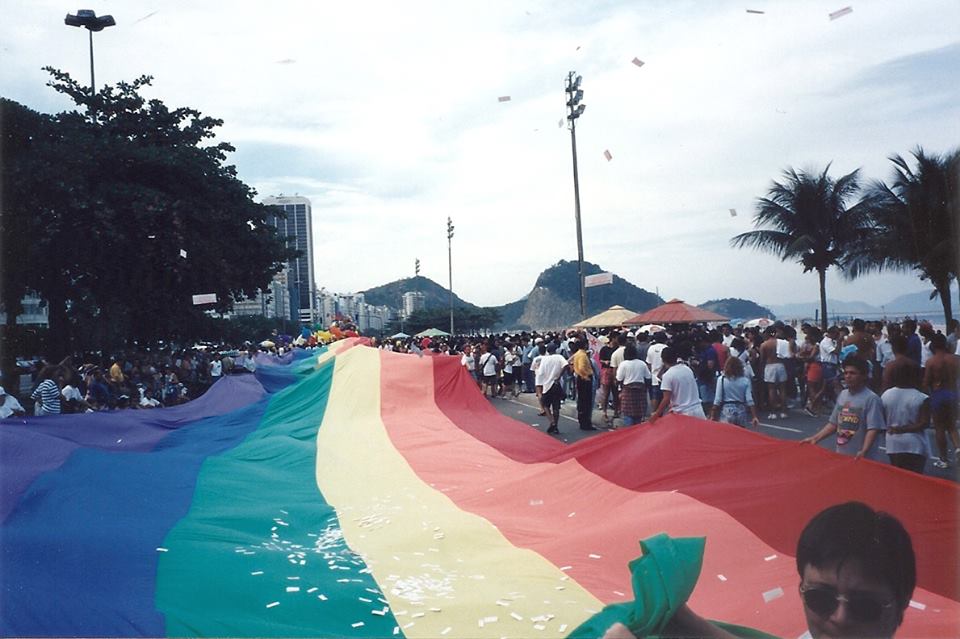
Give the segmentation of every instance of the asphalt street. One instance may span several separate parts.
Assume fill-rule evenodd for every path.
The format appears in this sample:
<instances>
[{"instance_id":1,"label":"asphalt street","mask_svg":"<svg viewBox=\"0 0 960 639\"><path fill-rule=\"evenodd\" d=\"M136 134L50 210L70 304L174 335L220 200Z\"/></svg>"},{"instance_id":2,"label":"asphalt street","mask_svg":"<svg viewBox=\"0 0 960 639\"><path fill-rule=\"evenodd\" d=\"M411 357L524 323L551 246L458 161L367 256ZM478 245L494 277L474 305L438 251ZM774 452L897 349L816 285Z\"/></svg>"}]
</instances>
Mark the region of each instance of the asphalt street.
<instances>
[{"instance_id":1,"label":"asphalt street","mask_svg":"<svg viewBox=\"0 0 960 639\"><path fill-rule=\"evenodd\" d=\"M767 421L762 414L759 433L780 439L796 441L814 434L826 423L828 415L812 418L798 409L787 409L788 418ZM545 433L549 424L547 417L538 415L539 409L536 405L535 395L522 393L517 397L488 399L501 414L524 423ZM580 430L577 422L575 401L566 399L561 410L561 418L558 425L560 432L556 437L565 443L570 444L606 431L601 411L595 409L593 413L593 425L601 430L595 431L586 431ZM926 475L954 481L960 480L956 464L947 469L934 468L931 458L927 463L924 471ZM834 445L833 438L828 438L817 445L832 451ZM613 424L620 426L620 420L616 419Z\"/></svg>"}]
</instances>

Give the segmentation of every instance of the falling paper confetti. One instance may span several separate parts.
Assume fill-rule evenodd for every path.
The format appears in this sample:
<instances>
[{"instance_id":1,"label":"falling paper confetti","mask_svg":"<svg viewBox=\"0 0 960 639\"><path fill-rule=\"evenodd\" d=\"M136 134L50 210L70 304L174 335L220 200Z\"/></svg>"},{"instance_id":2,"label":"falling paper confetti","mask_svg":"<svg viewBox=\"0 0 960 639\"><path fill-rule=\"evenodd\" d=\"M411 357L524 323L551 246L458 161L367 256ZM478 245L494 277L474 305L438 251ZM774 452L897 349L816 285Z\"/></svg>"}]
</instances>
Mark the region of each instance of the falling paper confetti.
<instances>
[{"instance_id":1,"label":"falling paper confetti","mask_svg":"<svg viewBox=\"0 0 960 639\"><path fill-rule=\"evenodd\" d=\"M747 14L748 13L755 14L764 14L765 12L760 10L746 9Z\"/></svg>"},{"instance_id":2,"label":"falling paper confetti","mask_svg":"<svg viewBox=\"0 0 960 639\"><path fill-rule=\"evenodd\" d=\"M635 56L631 62L638 67L642 67L645 63L643 61L636 57Z\"/></svg>"},{"instance_id":3,"label":"falling paper confetti","mask_svg":"<svg viewBox=\"0 0 960 639\"><path fill-rule=\"evenodd\" d=\"M509 96L502 96L498 97L498 102L507 102L511 101L511 97Z\"/></svg>"},{"instance_id":4,"label":"falling paper confetti","mask_svg":"<svg viewBox=\"0 0 960 639\"><path fill-rule=\"evenodd\" d=\"M186 259L187 257L187 251L183 249L180 249L179 253L182 258Z\"/></svg>"},{"instance_id":5,"label":"falling paper confetti","mask_svg":"<svg viewBox=\"0 0 960 639\"><path fill-rule=\"evenodd\" d=\"M603 154L607 161L611 161L612 159L612 155L609 150L605 150Z\"/></svg>"},{"instance_id":6,"label":"falling paper confetti","mask_svg":"<svg viewBox=\"0 0 960 639\"><path fill-rule=\"evenodd\" d=\"M849 14L852 13L853 10L851 6L848 6L836 11L829 14L829 19L832 21Z\"/></svg>"},{"instance_id":7,"label":"falling paper confetti","mask_svg":"<svg viewBox=\"0 0 960 639\"><path fill-rule=\"evenodd\" d=\"M132 24L136 24L145 20L157 14L158 12L159 11L154 11L150 13L133 22Z\"/></svg>"},{"instance_id":8,"label":"falling paper confetti","mask_svg":"<svg viewBox=\"0 0 960 639\"><path fill-rule=\"evenodd\" d=\"M731 217L735 217L737 216L737 212L736 209L732 208L728 210L730 211L729 212Z\"/></svg>"},{"instance_id":9,"label":"falling paper confetti","mask_svg":"<svg viewBox=\"0 0 960 639\"><path fill-rule=\"evenodd\" d=\"M296 62L294 59L287 58L280 60L276 61L276 64L286 65L293 64Z\"/></svg>"},{"instance_id":10,"label":"falling paper confetti","mask_svg":"<svg viewBox=\"0 0 960 639\"><path fill-rule=\"evenodd\" d=\"M558 128L562 128L564 121L564 120L562 117L558 122Z\"/></svg>"},{"instance_id":11,"label":"falling paper confetti","mask_svg":"<svg viewBox=\"0 0 960 639\"><path fill-rule=\"evenodd\" d=\"M780 587L778 587L763 593L763 598L765 603L768 603L774 600L784 596L784 590Z\"/></svg>"}]
</instances>

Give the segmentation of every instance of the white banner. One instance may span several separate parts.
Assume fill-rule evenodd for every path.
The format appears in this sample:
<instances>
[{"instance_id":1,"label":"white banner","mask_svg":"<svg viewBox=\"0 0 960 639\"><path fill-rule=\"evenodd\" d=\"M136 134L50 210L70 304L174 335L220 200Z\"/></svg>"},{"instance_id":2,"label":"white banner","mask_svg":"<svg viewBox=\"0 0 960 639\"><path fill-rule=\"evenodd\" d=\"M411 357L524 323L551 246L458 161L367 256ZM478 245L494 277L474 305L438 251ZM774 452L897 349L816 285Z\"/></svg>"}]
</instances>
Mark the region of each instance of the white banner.
<instances>
[{"instance_id":1,"label":"white banner","mask_svg":"<svg viewBox=\"0 0 960 639\"><path fill-rule=\"evenodd\" d=\"M599 274L585 276L584 281L584 286L589 287L612 284L613 282L613 273L601 273Z\"/></svg>"},{"instance_id":2,"label":"white banner","mask_svg":"<svg viewBox=\"0 0 960 639\"><path fill-rule=\"evenodd\" d=\"M212 293L208 294L192 295L193 305L212 304L217 303L217 297L216 293Z\"/></svg>"}]
</instances>

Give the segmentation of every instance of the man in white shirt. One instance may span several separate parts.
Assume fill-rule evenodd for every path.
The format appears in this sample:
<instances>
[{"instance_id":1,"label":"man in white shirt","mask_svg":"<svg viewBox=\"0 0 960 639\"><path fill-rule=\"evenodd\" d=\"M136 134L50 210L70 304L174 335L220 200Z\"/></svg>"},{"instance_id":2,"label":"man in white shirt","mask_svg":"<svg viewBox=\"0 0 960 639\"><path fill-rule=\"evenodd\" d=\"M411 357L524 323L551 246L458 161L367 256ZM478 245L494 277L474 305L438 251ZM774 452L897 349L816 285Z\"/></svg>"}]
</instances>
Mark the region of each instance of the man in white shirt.
<instances>
[{"instance_id":1,"label":"man in white shirt","mask_svg":"<svg viewBox=\"0 0 960 639\"><path fill-rule=\"evenodd\" d=\"M670 368L661 376L661 389L663 396L659 404L650 417L649 423L654 423L660 416L668 411L705 419L696 379L692 371L684 362L678 361L677 351L671 347L667 347L661 353L662 361Z\"/></svg>"},{"instance_id":2,"label":"man in white shirt","mask_svg":"<svg viewBox=\"0 0 960 639\"><path fill-rule=\"evenodd\" d=\"M568 365L567 359L561 355L557 353L557 346L555 342L551 342L547 347L547 355L540 360L538 373L542 381L542 403L551 423L546 433L552 434L559 433L558 426L561 402L566 397L562 386L561 378Z\"/></svg>"},{"instance_id":3,"label":"man in white shirt","mask_svg":"<svg viewBox=\"0 0 960 639\"><path fill-rule=\"evenodd\" d=\"M647 351L646 362L651 373L651 398L655 405L658 405L662 398L659 374L663 364L661 354L666 347L665 338L662 333L656 333L653 338L654 342L649 347Z\"/></svg>"},{"instance_id":4,"label":"man in white shirt","mask_svg":"<svg viewBox=\"0 0 960 639\"><path fill-rule=\"evenodd\" d=\"M0 419L6 418L12 415L21 416L25 414L25 412L22 406L16 398L7 394L4 388L0 385Z\"/></svg>"},{"instance_id":5,"label":"man in white shirt","mask_svg":"<svg viewBox=\"0 0 960 639\"><path fill-rule=\"evenodd\" d=\"M831 326L819 344L819 357L823 370L823 376L824 388L830 387L833 392L833 396L836 397L840 391L839 360L839 354L841 346L841 341L839 338L839 332L836 326Z\"/></svg>"}]
</instances>

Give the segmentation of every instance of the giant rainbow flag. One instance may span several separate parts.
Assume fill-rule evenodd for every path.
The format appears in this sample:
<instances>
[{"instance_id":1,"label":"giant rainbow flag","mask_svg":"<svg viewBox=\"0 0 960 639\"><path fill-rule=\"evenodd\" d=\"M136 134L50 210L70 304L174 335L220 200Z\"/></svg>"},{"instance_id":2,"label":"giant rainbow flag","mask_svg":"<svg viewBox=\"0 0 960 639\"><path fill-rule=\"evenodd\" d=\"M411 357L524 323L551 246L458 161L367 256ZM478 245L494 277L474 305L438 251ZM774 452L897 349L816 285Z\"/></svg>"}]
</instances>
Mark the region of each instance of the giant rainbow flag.
<instances>
[{"instance_id":1,"label":"giant rainbow flag","mask_svg":"<svg viewBox=\"0 0 960 639\"><path fill-rule=\"evenodd\" d=\"M810 517L827 505L856 498L898 516L911 532L918 557L918 584L900 636L955 637L960 627L958 568L958 489L955 484L702 420L673 416L652 425L608 433L568 446L493 410L454 358L402 355L370 349L360 340L344 340L324 349L261 365L256 374L223 379L195 402L169 409L4 420L0 430L0 635L15 636L560 637L569 635L607 605L637 599L628 563L640 554L639 541L665 532L671 538L706 537L698 581L689 602L700 615L794 639L805 632L793 553L799 532Z\"/></svg>"}]
</instances>

